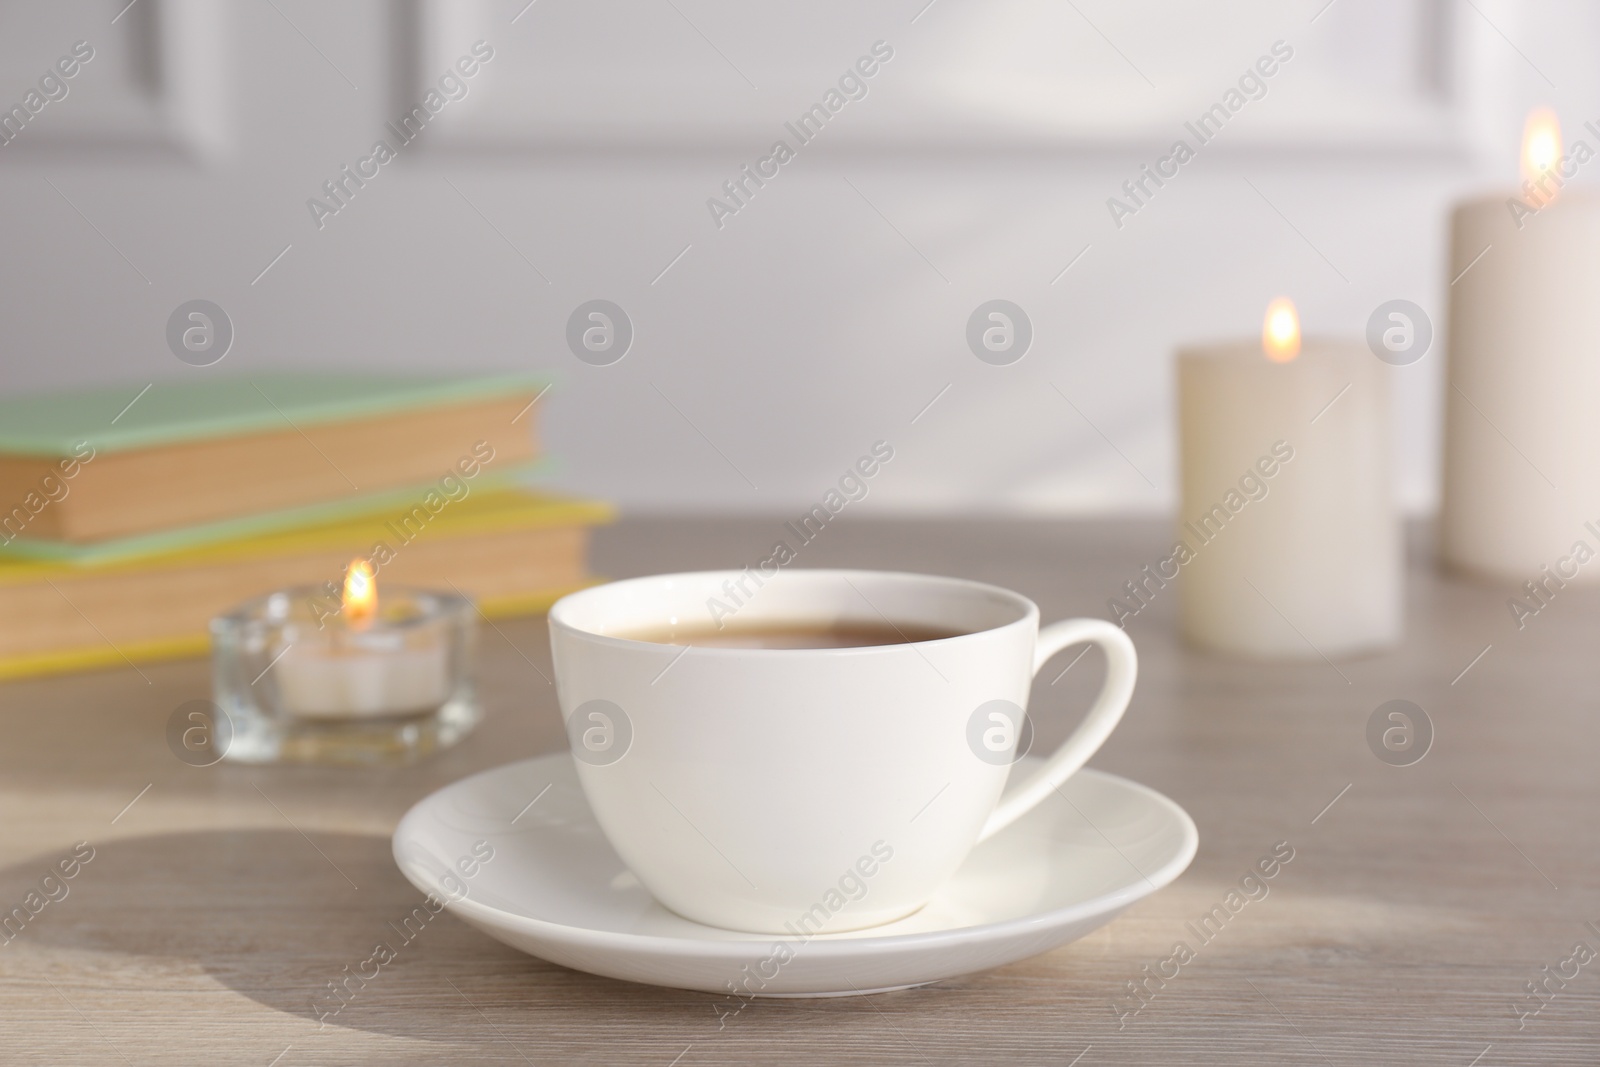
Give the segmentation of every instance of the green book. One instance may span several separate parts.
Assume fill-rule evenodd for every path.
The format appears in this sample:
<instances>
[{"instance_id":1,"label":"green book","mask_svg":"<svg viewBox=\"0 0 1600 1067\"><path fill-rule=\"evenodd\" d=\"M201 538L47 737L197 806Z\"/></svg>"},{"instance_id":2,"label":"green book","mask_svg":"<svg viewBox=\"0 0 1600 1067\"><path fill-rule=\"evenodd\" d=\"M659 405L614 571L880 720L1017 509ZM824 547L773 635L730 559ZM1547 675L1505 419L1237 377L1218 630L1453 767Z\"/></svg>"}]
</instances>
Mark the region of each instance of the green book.
<instances>
[{"instance_id":1,"label":"green book","mask_svg":"<svg viewBox=\"0 0 1600 1067\"><path fill-rule=\"evenodd\" d=\"M215 376L0 397L0 453L39 456L68 456L81 441L90 441L99 452L111 452L348 420L540 392L549 380L533 374L502 374L471 377L387 374L328 374L299 372L238 376Z\"/></svg>"},{"instance_id":2,"label":"green book","mask_svg":"<svg viewBox=\"0 0 1600 1067\"><path fill-rule=\"evenodd\" d=\"M480 478L500 485L527 473L538 456L534 427L547 382L534 374L458 375L285 373L227 377L202 371L189 378L0 399L0 555L87 562L142 554L339 517L360 506L399 499L444 479Z\"/></svg>"}]
</instances>

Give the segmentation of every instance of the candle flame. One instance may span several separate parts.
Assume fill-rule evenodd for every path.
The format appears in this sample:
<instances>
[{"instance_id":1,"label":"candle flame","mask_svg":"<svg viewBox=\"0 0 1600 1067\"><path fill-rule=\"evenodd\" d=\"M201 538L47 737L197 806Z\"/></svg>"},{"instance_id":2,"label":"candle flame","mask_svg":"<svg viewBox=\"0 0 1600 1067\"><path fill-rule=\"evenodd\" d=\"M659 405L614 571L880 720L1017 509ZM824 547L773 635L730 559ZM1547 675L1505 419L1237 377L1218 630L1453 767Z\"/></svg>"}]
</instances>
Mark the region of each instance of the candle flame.
<instances>
[{"instance_id":1,"label":"candle flame","mask_svg":"<svg viewBox=\"0 0 1600 1067\"><path fill-rule=\"evenodd\" d=\"M375 572L367 560L358 558L349 565L345 578L342 605L347 624L356 629L363 629L370 624L375 613L376 601Z\"/></svg>"},{"instance_id":2,"label":"candle flame","mask_svg":"<svg viewBox=\"0 0 1600 1067\"><path fill-rule=\"evenodd\" d=\"M1530 112L1525 122L1522 157L1522 171L1525 181L1536 182L1557 164L1562 153L1559 121L1554 112L1547 108L1539 108Z\"/></svg>"},{"instance_id":3,"label":"candle flame","mask_svg":"<svg viewBox=\"0 0 1600 1067\"><path fill-rule=\"evenodd\" d=\"M1264 321L1262 346L1265 354L1275 362L1289 362L1296 358L1301 348L1301 335L1298 315L1292 300L1278 297L1269 304Z\"/></svg>"}]
</instances>

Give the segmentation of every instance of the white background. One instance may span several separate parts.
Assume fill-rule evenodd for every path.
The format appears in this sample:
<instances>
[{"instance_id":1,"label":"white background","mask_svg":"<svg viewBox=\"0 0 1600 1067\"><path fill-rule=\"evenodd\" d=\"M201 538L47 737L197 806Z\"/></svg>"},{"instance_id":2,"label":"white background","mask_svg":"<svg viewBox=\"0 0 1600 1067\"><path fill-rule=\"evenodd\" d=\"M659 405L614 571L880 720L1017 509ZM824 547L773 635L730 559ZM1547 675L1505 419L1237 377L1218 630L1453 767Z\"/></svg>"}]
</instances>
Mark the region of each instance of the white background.
<instances>
[{"instance_id":1,"label":"white background","mask_svg":"<svg viewBox=\"0 0 1600 1067\"><path fill-rule=\"evenodd\" d=\"M2 387L7 393L87 383L143 384L184 375L286 368L540 369L557 380L540 407L557 485L643 510L801 511L879 438L896 449L859 511L1146 513L1170 508L1175 480L1171 350L1185 341L1256 335L1268 300L1292 296L1309 332L1358 336L1376 305L1401 296L1428 308L1443 334L1447 216L1452 199L1514 183L1523 114L1536 103L1558 108L1569 144L1600 111L1600 16L1575 3L1430 0L1193 3L1164 0L734 3L729 0L537 0L322 4L309 0L155 0L42 3L0 2L0 103L13 104L75 39L90 40L98 56L0 155ZM423 134L319 231L305 204L481 36L497 55ZM896 54L824 132L719 231L705 202L879 38ZM1104 203L1281 38L1297 55L1145 209L1117 230ZM1426 512L1435 502L1443 341L1418 365L1393 369L1396 487L1407 509ZM231 314L238 340L218 367L186 368L165 347L166 316L193 297L214 300ZM624 306L637 330L631 353L605 369L579 363L563 342L568 313L596 296ZM1034 321L1033 350L1010 368L980 364L963 340L971 310L992 297L1019 303Z\"/></svg>"}]
</instances>

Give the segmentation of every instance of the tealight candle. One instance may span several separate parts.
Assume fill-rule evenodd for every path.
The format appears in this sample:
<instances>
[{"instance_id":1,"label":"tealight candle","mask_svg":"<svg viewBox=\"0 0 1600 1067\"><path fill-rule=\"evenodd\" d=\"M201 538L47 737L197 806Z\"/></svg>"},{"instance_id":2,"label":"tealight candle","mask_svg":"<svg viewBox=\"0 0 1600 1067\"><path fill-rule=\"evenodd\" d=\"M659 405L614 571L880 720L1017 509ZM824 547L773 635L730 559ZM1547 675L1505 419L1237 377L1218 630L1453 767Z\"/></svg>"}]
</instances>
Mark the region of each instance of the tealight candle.
<instances>
[{"instance_id":1,"label":"tealight candle","mask_svg":"<svg viewBox=\"0 0 1600 1067\"><path fill-rule=\"evenodd\" d=\"M301 718L324 719L379 717L431 710L443 702L449 689L444 646L436 640L424 640L408 645L402 636L390 633L356 635L354 640L337 644L302 643L288 646L274 668L285 712Z\"/></svg>"},{"instance_id":2,"label":"tealight candle","mask_svg":"<svg viewBox=\"0 0 1600 1067\"><path fill-rule=\"evenodd\" d=\"M1524 127L1523 187L1459 204L1452 218L1449 351L1445 392L1444 476L1439 529L1441 558L1453 567L1521 585L1571 553L1577 541L1596 547L1586 523L1600 519L1600 466L1591 440L1600 398L1600 362L1593 353L1600 312L1600 196L1560 187L1596 152L1581 140L1565 155L1554 113L1536 110ZM1600 581L1600 568L1574 568L1562 580Z\"/></svg>"},{"instance_id":3,"label":"tealight candle","mask_svg":"<svg viewBox=\"0 0 1600 1067\"><path fill-rule=\"evenodd\" d=\"M356 560L346 573L341 597L311 586L269 594L212 621L216 702L227 721L214 732L226 741L224 757L249 762L284 760L346 763L405 762L459 740L481 719L469 672L476 611L470 600L451 593L387 588L380 598L374 573L365 560Z\"/></svg>"},{"instance_id":4,"label":"tealight candle","mask_svg":"<svg viewBox=\"0 0 1600 1067\"><path fill-rule=\"evenodd\" d=\"M1151 579L1178 577L1180 626L1185 639L1200 647L1246 657L1277 659L1327 658L1379 649L1398 640L1401 620L1401 538L1387 471L1387 385L1383 366L1360 341L1302 338L1293 304L1283 299L1270 306L1261 340L1185 348L1177 356L1182 481L1178 536L1172 554L1135 585L1135 591L1152 591Z\"/></svg>"},{"instance_id":5,"label":"tealight candle","mask_svg":"<svg viewBox=\"0 0 1600 1067\"><path fill-rule=\"evenodd\" d=\"M322 620L324 626L316 633L283 631L272 666L284 711L296 717L322 719L378 717L432 710L445 701L449 684L444 636L437 627L401 627L394 624L412 618L405 612L378 621L376 579L369 562L357 559L347 570L340 613Z\"/></svg>"}]
</instances>

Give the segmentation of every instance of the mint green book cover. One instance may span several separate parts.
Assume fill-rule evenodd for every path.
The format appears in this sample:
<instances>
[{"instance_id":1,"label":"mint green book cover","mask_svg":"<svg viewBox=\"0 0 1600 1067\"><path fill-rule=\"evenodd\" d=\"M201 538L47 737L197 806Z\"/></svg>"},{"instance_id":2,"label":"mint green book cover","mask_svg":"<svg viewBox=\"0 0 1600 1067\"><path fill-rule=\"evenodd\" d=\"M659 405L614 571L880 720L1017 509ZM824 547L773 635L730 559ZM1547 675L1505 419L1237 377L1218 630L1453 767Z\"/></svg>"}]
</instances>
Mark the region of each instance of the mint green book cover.
<instances>
[{"instance_id":1,"label":"mint green book cover","mask_svg":"<svg viewBox=\"0 0 1600 1067\"><path fill-rule=\"evenodd\" d=\"M74 543L22 537L0 542L0 560L29 560L87 567L99 566L192 549L199 549L231 541L287 531L297 528L355 518L371 513L406 508L419 502L437 483L431 482L352 496L348 498L236 518L90 543ZM547 473L552 465L548 460L533 460L494 472L484 471L473 480L474 491L487 491L523 484L533 475Z\"/></svg>"},{"instance_id":2,"label":"mint green book cover","mask_svg":"<svg viewBox=\"0 0 1600 1067\"><path fill-rule=\"evenodd\" d=\"M548 380L533 374L455 375L281 373L231 377L203 372L204 377L161 379L142 386L136 384L0 397L0 453L53 457L69 455L80 442L89 441L100 453L283 429L286 421L299 427L541 391Z\"/></svg>"}]
</instances>

